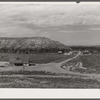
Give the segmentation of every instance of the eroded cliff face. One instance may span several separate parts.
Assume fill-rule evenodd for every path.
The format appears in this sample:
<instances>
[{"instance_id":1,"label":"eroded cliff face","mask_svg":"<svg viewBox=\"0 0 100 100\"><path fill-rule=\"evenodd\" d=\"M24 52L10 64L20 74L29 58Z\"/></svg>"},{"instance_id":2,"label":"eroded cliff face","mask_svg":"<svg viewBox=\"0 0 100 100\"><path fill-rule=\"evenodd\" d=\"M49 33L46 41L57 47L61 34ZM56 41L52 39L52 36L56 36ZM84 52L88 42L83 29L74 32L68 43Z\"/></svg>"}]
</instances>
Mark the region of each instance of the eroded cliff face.
<instances>
[{"instance_id":1,"label":"eroded cliff face","mask_svg":"<svg viewBox=\"0 0 100 100\"><path fill-rule=\"evenodd\" d=\"M2 38L4 37L0 38L0 48L16 49L18 48L21 49L28 49L26 48L31 49L66 49L70 50L70 48L63 44L57 41L52 40L48 38L42 37L34 37L26 38L28 37L22 38L18 37L20 38Z\"/></svg>"}]
</instances>

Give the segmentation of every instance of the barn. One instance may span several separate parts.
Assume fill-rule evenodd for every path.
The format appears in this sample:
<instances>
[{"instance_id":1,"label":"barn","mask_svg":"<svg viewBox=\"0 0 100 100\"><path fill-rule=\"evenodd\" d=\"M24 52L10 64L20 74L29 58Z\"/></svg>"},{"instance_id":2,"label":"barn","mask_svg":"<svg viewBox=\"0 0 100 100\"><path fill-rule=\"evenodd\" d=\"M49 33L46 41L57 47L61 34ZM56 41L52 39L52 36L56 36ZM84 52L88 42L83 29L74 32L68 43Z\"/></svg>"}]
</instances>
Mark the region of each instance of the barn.
<instances>
[{"instance_id":1,"label":"barn","mask_svg":"<svg viewBox=\"0 0 100 100\"><path fill-rule=\"evenodd\" d=\"M23 54L24 55L16 54L17 55L13 54L10 55L8 54L9 55L5 54L7 55L3 54L0 56L0 61L3 62L2 64L1 63L1 67L2 65L4 66L4 64L3 63L4 63L5 62L9 62L9 65L12 66L35 66L36 65L32 59L27 55Z\"/></svg>"},{"instance_id":2,"label":"barn","mask_svg":"<svg viewBox=\"0 0 100 100\"><path fill-rule=\"evenodd\" d=\"M21 57L11 57L9 61L10 63L10 65L15 66L22 66L29 63L28 60L28 59Z\"/></svg>"}]
</instances>

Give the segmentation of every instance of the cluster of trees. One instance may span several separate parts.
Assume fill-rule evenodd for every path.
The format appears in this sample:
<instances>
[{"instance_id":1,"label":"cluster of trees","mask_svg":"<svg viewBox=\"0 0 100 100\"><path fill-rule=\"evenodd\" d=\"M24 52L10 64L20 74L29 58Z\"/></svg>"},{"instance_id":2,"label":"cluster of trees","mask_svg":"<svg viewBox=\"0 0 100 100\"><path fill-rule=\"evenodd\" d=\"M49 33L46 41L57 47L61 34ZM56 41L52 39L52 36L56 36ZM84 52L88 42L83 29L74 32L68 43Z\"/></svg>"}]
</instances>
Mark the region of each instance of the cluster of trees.
<instances>
[{"instance_id":1,"label":"cluster of trees","mask_svg":"<svg viewBox=\"0 0 100 100\"><path fill-rule=\"evenodd\" d=\"M58 53L58 51L66 52L70 50L68 49L64 49L66 48L61 49L57 48L34 48L36 49L28 48L22 48L24 49L20 48L8 48L4 47L6 48L0 48L0 52L3 53L21 53L25 54L34 53Z\"/></svg>"},{"instance_id":2,"label":"cluster of trees","mask_svg":"<svg viewBox=\"0 0 100 100\"><path fill-rule=\"evenodd\" d=\"M80 51L84 51L87 50L92 53L95 51L100 52L100 47L94 46L72 46L72 48L71 46L72 50Z\"/></svg>"}]
</instances>

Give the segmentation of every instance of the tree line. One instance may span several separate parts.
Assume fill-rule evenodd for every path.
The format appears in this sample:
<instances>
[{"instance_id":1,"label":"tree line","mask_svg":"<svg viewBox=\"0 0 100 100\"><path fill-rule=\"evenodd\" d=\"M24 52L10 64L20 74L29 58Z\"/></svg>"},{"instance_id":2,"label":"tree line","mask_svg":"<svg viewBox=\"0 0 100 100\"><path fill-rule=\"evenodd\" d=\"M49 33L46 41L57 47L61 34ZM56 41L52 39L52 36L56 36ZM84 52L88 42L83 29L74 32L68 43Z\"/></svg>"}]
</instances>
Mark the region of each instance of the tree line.
<instances>
[{"instance_id":1,"label":"tree line","mask_svg":"<svg viewBox=\"0 0 100 100\"><path fill-rule=\"evenodd\" d=\"M74 50L79 51L83 51L87 50L91 52L96 51L100 52L100 47L92 46L87 46L89 47L85 46L72 46L71 49Z\"/></svg>"},{"instance_id":2,"label":"tree line","mask_svg":"<svg viewBox=\"0 0 100 100\"><path fill-rule=\"evenodd\" d=\"M3 47L5 48L0 48L0 52L3 53L21 53L25 54L34 53L58 53L58 51L67 52L69 51L69 49L61 48L63 49L55 48L34 48L36 49L28 48L22 48L24 49L20 48L11 48Z\"/></svg>"}]
</instances>

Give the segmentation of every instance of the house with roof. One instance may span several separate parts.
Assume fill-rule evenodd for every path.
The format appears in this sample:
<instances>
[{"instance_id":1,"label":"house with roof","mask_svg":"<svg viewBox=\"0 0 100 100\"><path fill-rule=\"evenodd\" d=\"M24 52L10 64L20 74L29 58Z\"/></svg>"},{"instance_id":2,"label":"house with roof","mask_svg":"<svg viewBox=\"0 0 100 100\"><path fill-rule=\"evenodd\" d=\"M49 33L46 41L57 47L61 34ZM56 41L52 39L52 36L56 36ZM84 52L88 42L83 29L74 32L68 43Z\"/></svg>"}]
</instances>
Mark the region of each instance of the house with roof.
<instances>
[{"instance_id":1,"label":"house with roof","mask_svg":"<svg viewBox=\"0 0 100 100\"><path fill-rule=\"evenodd\" d=\"M29 63L29 58L26 58L19 56L15 57L10 57L10 60L9 58L10 65L15 66L22 66Z\"/></svg>"},{"instance_id":2,"label":"house with roof","mask_svg":"<svg viewBox=\"0 0 100 100\"><path fill-rule=\"evenodd\" d=\"M35 66L36 65L33 61L32 62L28 56L13 56L12 58L11 56L9 60L10 64L10 65L15 66Z\"/></svg>"}]
</instances>

